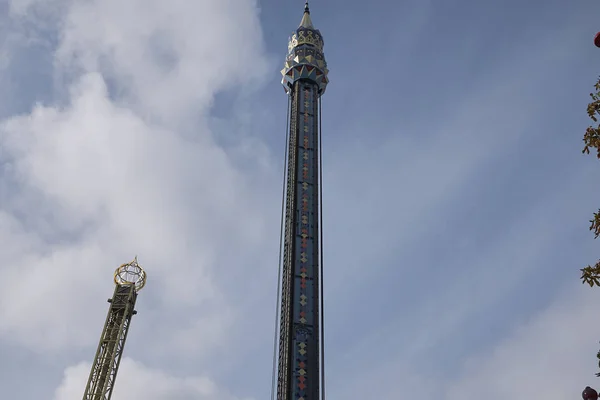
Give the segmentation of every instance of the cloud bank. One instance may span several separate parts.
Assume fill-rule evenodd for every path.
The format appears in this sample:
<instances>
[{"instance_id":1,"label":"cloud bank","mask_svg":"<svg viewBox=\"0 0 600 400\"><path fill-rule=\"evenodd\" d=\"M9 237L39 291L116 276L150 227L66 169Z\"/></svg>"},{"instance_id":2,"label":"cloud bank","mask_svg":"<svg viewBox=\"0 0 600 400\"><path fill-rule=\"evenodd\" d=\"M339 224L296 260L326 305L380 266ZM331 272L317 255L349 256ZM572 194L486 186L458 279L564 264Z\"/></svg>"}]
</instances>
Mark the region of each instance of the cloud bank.
<instances>
[{"instance_id":1,"label":"cloud bank","mask_svg":"<svg viewBox=\"0 0 600 400\"><path fill-rule=\"evenodd\" d=\"M263 236L262 194L250 191L248 176L270 162L261 152L244 171L238 168L208 128L208 115L217 92L255 87L264 78L267 65L255 1L221 1L195 2L127 1L56 2L12 1L6 21L22 47L48 39L54 88L51 101L36 104L30 112L7 118L0 123L0 171L1 181L0 234L3 244L0 254L0 337L41 354L63 353L68 349L89 351L96 343L107 306L101 302L110 294L112 270L136 255L149 274L149 283L141 294L139 307L144 309L145 319L133 322L148 357L155 362L193 356L200 371L211 350L225 344L235 311L214 278L222 273L225 261L240 265ZM129 359L123 361L123 390L114 397L230 399L207 378L177 378ZM64 381L56 393L56 399L74 398L84 390L88 364L79 364L66 370ZM51 36L44 39L40 34L41 20ZM3 58L6 71L20 67ZM4 44L3 50L10 54L12 47ZM242 66L251 61L251 71Z\"/></svg>"}]
</instances>

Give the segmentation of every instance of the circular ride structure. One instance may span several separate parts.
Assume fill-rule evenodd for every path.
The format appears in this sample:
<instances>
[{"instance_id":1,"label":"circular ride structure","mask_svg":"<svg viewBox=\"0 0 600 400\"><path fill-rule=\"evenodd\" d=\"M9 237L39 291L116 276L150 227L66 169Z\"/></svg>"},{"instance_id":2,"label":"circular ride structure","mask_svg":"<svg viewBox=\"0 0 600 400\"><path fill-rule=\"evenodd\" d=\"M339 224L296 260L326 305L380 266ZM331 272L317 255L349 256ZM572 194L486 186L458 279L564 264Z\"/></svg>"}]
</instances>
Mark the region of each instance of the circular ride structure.
<instances>
[{"instance_id":1,"label":"circular ride structure","mask_svg":"<svg viewBox=\"0 0 600 400\"><path fill-rule=\"evenodd\" d=\"M116 285L134 285L137 293L145 286L147 278L146 272L144 270L137 262L137 255L132 262L123 264L116 269L114 275L114 281Z\"/></svg>"}]
</instances>

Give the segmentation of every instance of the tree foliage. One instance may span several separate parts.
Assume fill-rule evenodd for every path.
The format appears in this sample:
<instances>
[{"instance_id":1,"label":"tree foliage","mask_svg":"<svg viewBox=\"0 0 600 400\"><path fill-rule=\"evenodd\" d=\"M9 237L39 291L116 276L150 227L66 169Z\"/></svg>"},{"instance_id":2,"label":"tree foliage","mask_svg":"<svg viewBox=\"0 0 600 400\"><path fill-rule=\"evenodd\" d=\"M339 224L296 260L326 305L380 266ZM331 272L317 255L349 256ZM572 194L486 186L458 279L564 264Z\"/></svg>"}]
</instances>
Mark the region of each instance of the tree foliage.
<instances>
[{"instance_id":1,"label":"tree foliage","mask_svg":"<svg viewBox=\"0 0 600 400\"><path fill-rule=\"evenodd\" d=\"M586 130L583 139L585 146L582 152L585 154L590 154L590 150L595 151L597 158L600 159L600 125L597 120L600 116L600 77L594 86L595 93L589 93L592 100L588 105L587 110L588 115L593 122L595 126L589 126ZM600 260L593 266L589 265L581 270L582 274L581 276L582 282L590 285L590 287L596 286L600 286ZM590 231L594 232L596 238L600 237L600 209L594 213L593 217L590 221ZM600 361L600 350L596 355ZM595 375L600 377L600 372Z\"/></svg>"},{"instance_id":2,"label":"tree foliage","mask_svg":"<svg viewBox=\"0 0 600 400\"><path fill-rule=\"evenodd\" d=\"M600 117L600 77L594 86L596 93L589 93L592 100L587 107L588 116L593 120L595 126L589 126L586 130L583 139L585 146L582 152L585 154L590 154L590 148L595 151L597 158L600 159L600 125L597 118ZM589 265L581 270L582 274L581 278L583 282L589 284L591 287L596 286L600 286L600 260L593 266ZM600 209L595 213L590 221L590 230L594 232L596 238L600 237Z\"/></svg>"}]
</instances>

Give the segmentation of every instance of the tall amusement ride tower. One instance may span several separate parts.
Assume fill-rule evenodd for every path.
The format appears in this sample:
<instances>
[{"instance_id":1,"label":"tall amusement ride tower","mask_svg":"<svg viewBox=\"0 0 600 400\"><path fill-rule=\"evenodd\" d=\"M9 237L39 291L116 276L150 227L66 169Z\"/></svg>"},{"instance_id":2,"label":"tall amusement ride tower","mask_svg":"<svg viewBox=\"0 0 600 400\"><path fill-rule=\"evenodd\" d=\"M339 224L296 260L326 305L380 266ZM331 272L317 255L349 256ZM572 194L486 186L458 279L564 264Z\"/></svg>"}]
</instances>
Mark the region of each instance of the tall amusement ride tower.
<instances>
[{"instance_id":1,"label":"tall amusement ride tower","mask_svg":"<svg viewBox=\"0 0 600 400\"><path fill-rule=\"evenodd\" d=\"M284 66L282 83L288 96L287 169L285 189L285 222L282 227L283 245L283 256L280 265L280 277L279 342L277 372L277 400L316 400L324 398L323 339L323 311L321 209L322 200L321 191L321 97L325 91L328 81L328 71L323 52L323 39L321 33L313 26L307 1L300 25L289 38L288 51Z\"/></svg>"},{"instance_id":2,"label":"tall amusement ride tower","mask_svg":"<svg viewBox=\"0 0 600 400\"><path fill-rule=\"evenodd\" d=\"M132 316L137 313L134 309L138 293L146 285L146 273L138 263L136 257L132 262L121 265L114 273L115 288L113 297L108 300L110 306L95 357L82 400L110 400L113 390Z\"/></svg>"}]
</instances>

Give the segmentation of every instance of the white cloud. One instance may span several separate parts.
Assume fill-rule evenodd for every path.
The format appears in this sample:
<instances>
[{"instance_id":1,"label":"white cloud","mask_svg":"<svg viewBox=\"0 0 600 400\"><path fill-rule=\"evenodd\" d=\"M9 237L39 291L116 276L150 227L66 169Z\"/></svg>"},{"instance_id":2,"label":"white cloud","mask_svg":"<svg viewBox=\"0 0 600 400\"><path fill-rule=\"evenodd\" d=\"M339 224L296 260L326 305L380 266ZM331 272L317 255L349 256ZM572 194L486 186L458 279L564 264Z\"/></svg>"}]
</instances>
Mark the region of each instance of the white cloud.
<instances>
[{"instance_id":1,"label":"white cloud","mask_svg":"<svg viewBox=\"0 0 600 400\"><path fill-rule=\"evenodd\" d=\"M218 387L213 381L206 377L175 377L156 369L149 368L140 363L128 358L124 358L121 363L113 395L113 400L122 400L136 398L151 400L241 400ZM75 366L70 367L65 370L63 381L55 393L54 400L70 400L80 397L85 388L91 366L87 363L82 363Z\"/></svg>"},{"instance_id":2,"label":"white cloud","mask_svg":"<svg viewBox=\"0 0 600 400\"><path fill-rule=\"evenodd\" d=\"M249 81L262 78L266 66L262 56L262 34L256 16L255 1L240 1L232 0L191 2L184 0L166 2L158 0L147 1L137 0L125 2L111 0L89 2L73 2L66 18L62 41L57 53L57 62L69 69L80 68L86 71L102 71L117 82L119 93L145 115L153 119L174 121L191 113L202 113L210 103L215 92Z\"/></svg>"},{"instance_id":3,"label":"white cloud","mask_svg":"<svg viewBox=\"0 0 600 400\"><path fill-rule=\"evenodd\" d=\"M207 268L215 253L209 248L214 231L229 230L234 222L229 216L238 206L237 173L230 165L225 155L213 145L187 144L170 131L148 125L131 112L114 106L107 100L103 82L98 74L84 76L74 95L72 107L63 111L38 106L30 116L12 119L2 127L2 144L12 159L11 167L15 184L13 195L6 203L16 215L21 197L36 198L40 208L28 211L21 224L31 227L46 226L46 252L31 262L16 262L4 269L1 274L9 274L18 270L21 278L4 292L6 296L29 287L36 293L30 305L3 301L10 309L2 323L20 331L24 326L10 316L31 315L42 296L50 296L54 301L45 303L50 309L43 311L44 317L30 319L30 324L54 324L64 326L69 315L65 310L84 312L85 302L68 301L79 291L67 293L62 289L63 281L79 288L83 294L109 274L119 256L129 258L136 252L149 268L150 285L161 283L165 302L191 304L216 295ZM67 233L78 236L75 242L60 244L61 237ZM194 223L201 215L205 215L205 224L198 228ZM192 237L201 243L192 252L189 246ZM64 344L74 339L68 334L60 336ZM45 288L42 292L34 283L34 276ZM57 308L60 292L64 293L63 304ZM194 209L196 217L185 216ZM216 226L217 218L221 219L221 224ZM85 248L91 252L84 256Z\"/></svg>"},{"instance_id":4,"label":"white cloud","mask_svg":"<svg viewBox=\"0 0 600 400\"><path fill-rule=\"evenodd\" d=\"M154 307L146 314L156 322L160 314L179 322L157 327L147 339L174 345L164 352L199 353L223 340L234 313L212 278L225 259L231 261L230 245L243 249L261 242L263 227L259 196L250 191L245 175L253 173L253 164L239 171L225 151L217 146L204 118L216 92L245 84L255 85L262 78L266 64L262 47L262 38L254 1L216 1L193 2L129 1L55 2L66 10L57 25L60 29L55 61L58 90L67 94L60 105L37 105L30 114L7 119L0 124L1 172L4 187L0 209L0 236L4 244L0 250L0 260L4 261L0 274L1 334L14 336L18 342L41 351L95 343L106 305L102 300L109 296L113 268L139 254L140 263L148 270L149 282L142 295L150 297ZM12 3L18 18L37 18L40 3ZM210 321L213 325L192 347L182 345L188 336ZM19 293L31 293L24 301L11 301ZM241 68L251 60L252 69Z\"/></svg>"}]
</instances>

